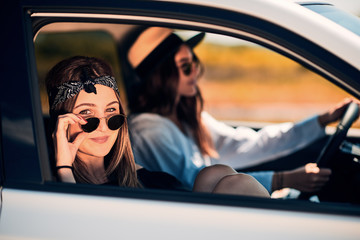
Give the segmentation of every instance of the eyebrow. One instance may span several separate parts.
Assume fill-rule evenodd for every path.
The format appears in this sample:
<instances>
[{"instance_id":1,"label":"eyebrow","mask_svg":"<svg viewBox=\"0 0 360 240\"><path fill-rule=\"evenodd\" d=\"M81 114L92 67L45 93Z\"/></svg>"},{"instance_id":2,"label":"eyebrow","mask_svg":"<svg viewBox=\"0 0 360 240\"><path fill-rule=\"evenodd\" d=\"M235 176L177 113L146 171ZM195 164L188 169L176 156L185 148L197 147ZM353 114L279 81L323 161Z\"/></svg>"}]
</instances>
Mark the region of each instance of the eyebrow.
<instances>
[{"instance_id":1,"label":"eyebrow","mask_svg":"<svg viewBox=\"0 0 360 240\"><path fill-rule=\"evenodd\" d=\"M81 104L80 104L74 107L74 109L84 106L94 107L96 105L94 104L87 103L83 103Z\"/></svg>"},{"instance_id":2,"label":"eyebrow","mask_svg":"<svg viewBox=\"0 0 360 240\"><path fill-rule=\"evenodd\" d=\"M84 106L93 107L97 106L96 105L91 103L83 103L81 104L80 104L74 107L74 109ZM117 101L114 101L109 103L105 106L109 106L115 104L116 104L120 105L121 104Z\"/></svg>"},{"instance_id":3,"label":"eyebrow","mask_svg":"<svg viewBox=\"0 0 360 240\"><path fill-rule=\"evenodd\" d=\"M112 101L114 102L110 102L110 103L106 105L109 106L113 104L117 104L120 105L119 101Z\"/></svg>"}]
</instances>

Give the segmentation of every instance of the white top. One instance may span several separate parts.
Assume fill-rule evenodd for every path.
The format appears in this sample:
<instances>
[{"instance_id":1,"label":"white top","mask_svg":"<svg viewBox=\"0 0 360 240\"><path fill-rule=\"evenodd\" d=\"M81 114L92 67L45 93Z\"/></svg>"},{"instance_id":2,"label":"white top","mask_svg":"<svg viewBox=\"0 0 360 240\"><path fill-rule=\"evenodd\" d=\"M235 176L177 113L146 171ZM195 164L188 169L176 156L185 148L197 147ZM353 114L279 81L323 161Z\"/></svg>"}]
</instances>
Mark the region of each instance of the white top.
<instances>
[{"instance_id":1,"label":"white top","mask_svg":"<svg viewBox=\"0 0 360 240\"><path fill-rule=\"evenodd\" d=\"M316 116L310 118L295 124L293 123L285 123L267 126L258 131L252 129L247 127L240 127L234 128L216 120L206 112L202 112L202 118L203 122L209 129L214 142L214 146L218 152L220 157L216 159L202 156L199 149L190 133L185 134L170 120L157 114L149 113L145 113L129 116L129 123L130 134L136 162L151 171L164 171L176 177L186 186L191 189L195 179L200 170L205 167L216 163L225 164L237 169L249 167L270 161L282 156L292 153L308 145L321 137L325 136L325 132L318 122ZM259 172L248 173L253 176L271 193L272 171Z\"/></svg>"}]
</instances>

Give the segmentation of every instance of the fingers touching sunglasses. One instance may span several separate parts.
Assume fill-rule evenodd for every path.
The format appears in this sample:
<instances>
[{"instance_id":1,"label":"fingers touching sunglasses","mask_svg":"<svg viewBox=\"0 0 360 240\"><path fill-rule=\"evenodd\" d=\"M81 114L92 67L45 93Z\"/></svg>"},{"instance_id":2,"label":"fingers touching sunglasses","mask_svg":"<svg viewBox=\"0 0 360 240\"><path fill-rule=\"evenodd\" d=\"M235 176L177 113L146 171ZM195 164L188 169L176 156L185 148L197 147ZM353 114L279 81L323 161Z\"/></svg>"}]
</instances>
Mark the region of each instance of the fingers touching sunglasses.
<instances>
[{"instance_id":1,"label":"fingers touching sunglasses","mask_svg":"<svg viewBox=\"0 0 360 240\"><path fill-rule=\"evenodd\" d=\"M106 119L106 121L107 125L110 130L116 130L122 127L125 121L126 117L125 115L121 114L116 114L118 115L114 115L105 117L102 117ZM93 117L85 118L85 119L87 122L88 123L84 125L80 125L83 131L89 133L96 130L98 127L102 118Z\"/></svg>"}]
</instances>

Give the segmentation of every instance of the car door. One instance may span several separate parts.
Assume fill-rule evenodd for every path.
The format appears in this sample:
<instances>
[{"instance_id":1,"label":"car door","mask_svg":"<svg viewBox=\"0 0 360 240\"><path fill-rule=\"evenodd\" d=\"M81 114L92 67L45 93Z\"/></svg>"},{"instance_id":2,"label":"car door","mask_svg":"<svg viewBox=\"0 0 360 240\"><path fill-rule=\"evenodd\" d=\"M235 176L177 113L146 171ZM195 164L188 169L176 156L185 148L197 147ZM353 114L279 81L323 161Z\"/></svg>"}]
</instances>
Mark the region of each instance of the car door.
<instances>
[{"instance_id":1,"label":"car door","mask_svg":"<svg viewBox=\"0 0 360 240\"><path fill-rule=\"evenodd\" d=\"M320 204L307 201L264 199L227 195L220 195L141 189L137 189L56 182L51 169L51 149L44 119L41 78L37 53L36 35L45 27L53 23L80 23L113 24L118 28L129 25L146 26L153 25L222 34L251 41L276 51L302 64L340 86L358 98L360 87L356 80L359 76L358 69L340 57L315 43L275 23L251 14L252 4L243 1L249 12L237 12L225 7L221 8L213 5L157 1L68 1L54 2L30 1L9 1L0 13L12 24L7 24L2 20L2 27L9 37L2 39L1 47L5 61L1 69L1 153L1 198L0 233L1 239L50 239L151 238L164 239L205 238L212 239L238 237L260 239L267 238L302 239L306 237L317 239L356 239L360 234L358 226L360 210L357 205L336 203ZM115 54L121 66L122 52ZM123 78L121 70L119 69L119 78ZM333 67L341 64L341 68Z\"/></svg>"}]
</instances>

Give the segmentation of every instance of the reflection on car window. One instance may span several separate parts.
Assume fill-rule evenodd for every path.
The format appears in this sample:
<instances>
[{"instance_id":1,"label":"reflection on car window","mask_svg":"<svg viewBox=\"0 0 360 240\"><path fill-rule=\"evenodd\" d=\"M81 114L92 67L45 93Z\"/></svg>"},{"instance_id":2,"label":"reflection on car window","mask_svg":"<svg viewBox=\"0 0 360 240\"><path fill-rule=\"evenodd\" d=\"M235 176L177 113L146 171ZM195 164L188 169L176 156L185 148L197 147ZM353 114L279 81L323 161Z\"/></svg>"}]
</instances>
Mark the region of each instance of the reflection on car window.
<instances>
[{"instance_id":1,"label":"reflection on car window","mask_svg":"<svg viewBox=\"0 0 360 240\"><path fill-rule=\"evenodd\" d=\"M308 4L310 5L305 4L304 6L309 9L320 14L329 19L335 22L351 31L360 36L360 19L357 17L338 9L331 5L316 5Z\"/></svg>"}]
</instances>

